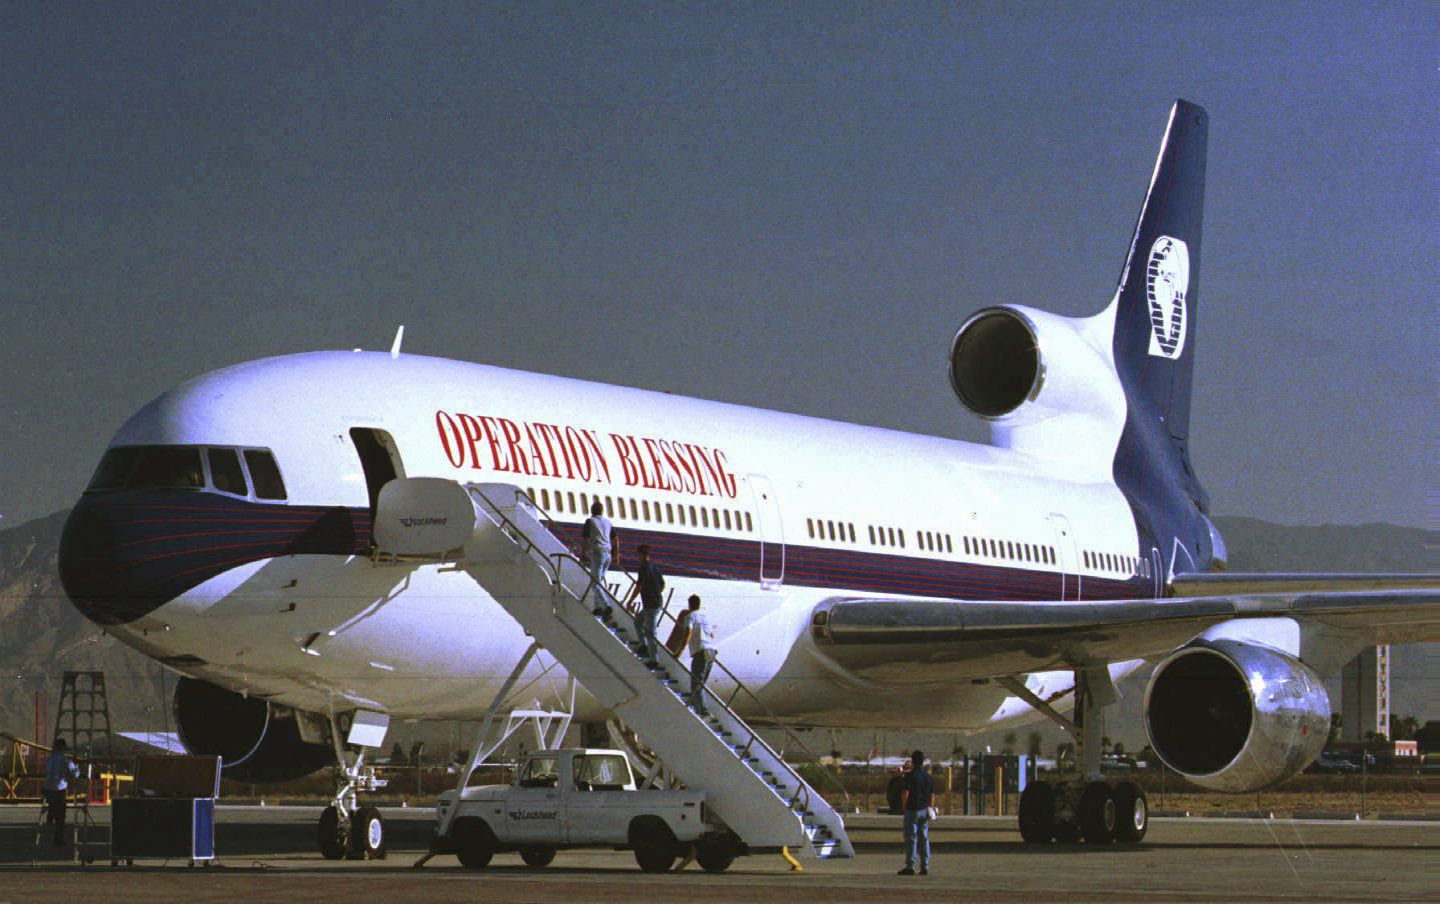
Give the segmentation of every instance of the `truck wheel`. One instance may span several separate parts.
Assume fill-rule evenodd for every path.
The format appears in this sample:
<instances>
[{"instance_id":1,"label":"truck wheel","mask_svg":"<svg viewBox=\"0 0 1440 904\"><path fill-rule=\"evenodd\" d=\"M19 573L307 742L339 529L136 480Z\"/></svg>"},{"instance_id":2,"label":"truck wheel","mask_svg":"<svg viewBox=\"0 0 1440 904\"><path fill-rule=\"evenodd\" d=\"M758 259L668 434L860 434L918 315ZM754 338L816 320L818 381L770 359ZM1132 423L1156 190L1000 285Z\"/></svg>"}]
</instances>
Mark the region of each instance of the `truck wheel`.
<instances>
[{"instance_id":1,"label":"truck wheel","mask_svg":"<svg viewBox=\"0 0 1440 904\"><path fill-rule=\"evenodd\" d=\"M556 849L552 847L526 847L518 849L524 863L533 868L542 868L549 865L553 861L556 854Z\"/></svg>"},{"instance_id":2,"label":"truck wheel","mask_svg":"<svg viewBox=\"0 0 1440 904\"><path fill-rule=\"evenodd\" d=\"M630 831L631 842L637 863L643 871L656 873L669 871L675 860L677 852L677 842L669 827L656 817L643 817L634 824Z\"/></svg>"},{"instance_id":3,"label":"truck wheel","mask_svg":"<svg viewBox=\"0 0 1440 904\"><path fill-rule=\"evenodd\" d=\"M699 841L696 851L696 859L702 868L709 872L723 872L733 863L736 857L736 849L734 843L728 839L716 838Z\"/></svg>"},{"instance_id":4,"label":"truck wheel","mask_svg":"<svg viewBox=\"0 0 1440 904\"><path fill-rule=\"evenodd\" d=\"M324 810L319 818L317 839L319 851L325 859L336 860L341 859L345 856L348 846L350 827L348 821L342 821L337 807L331 805Z\"/></svg>"},{"instance_id":5,"label":"truck wheel","mask_svg":"<svg viewBox=\"0 0 1440 904\"><path fill-rule=\"evenodd\" d=\"M467 819L454 828L458 844L457 857L462 865L471 869L481 869L489 864L495 852L496 844L493 834L487 825L481 821L473 819Z\"/></svg>"}]
</instances>

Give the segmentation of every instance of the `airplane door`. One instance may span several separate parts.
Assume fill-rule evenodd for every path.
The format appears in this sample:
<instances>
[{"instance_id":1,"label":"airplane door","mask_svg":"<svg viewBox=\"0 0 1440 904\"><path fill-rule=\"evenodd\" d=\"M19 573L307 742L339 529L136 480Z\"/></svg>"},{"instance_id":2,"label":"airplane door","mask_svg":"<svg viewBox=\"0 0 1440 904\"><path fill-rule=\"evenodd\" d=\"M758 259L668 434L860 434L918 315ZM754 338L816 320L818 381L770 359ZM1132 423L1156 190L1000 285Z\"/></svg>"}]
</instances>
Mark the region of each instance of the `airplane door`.
<instances>
[{"instance_id":1,"label":"airplane door","mask_svg":"<svg viewBox=\"0 0 1440 904\"><path fill-rule=\"evenodd\" d=\"M748 479L754 498L759 523L758 527L761 540L759 579L762 587L768 589L777 587L783 582L785 549L783 535L783 527L777 502L770 481L763 475L751 474Z\"/></svg>"},{"instance_id":2,"label":"airplane door","mask_svg":"<svg viewBox=\"0 0 1440 904\"><path fill-rule=\"evenodd\" d=\"M376 511L380 489L392 479L406 476L398 448L388 431L372 428L353 427L349 432L360 459L367 485L372 521Z\"/></svg>"},{"instance_id":3,"label":"airplane door","mask_svg":"<svg viewBox=\"0 0 1440 904\"><path fill-rule=\"evenodd\" d=\"M1061 582L1059 600L1080 600L1081 587L1075 541L1067 518L1063 514L1053 513L1049 517L1056 535L1056 545Z\"/></svg>"}]
</instances>

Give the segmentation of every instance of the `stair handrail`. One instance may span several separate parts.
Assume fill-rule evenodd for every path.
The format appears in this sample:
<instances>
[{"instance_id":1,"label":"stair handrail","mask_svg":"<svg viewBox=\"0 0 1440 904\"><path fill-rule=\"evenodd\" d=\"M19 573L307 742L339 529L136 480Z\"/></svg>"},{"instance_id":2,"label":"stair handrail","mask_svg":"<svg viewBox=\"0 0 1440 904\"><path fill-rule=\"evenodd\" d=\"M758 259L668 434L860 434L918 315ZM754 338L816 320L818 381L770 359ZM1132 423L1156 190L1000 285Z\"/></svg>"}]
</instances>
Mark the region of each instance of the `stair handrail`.
<instances>
[{"instance_id":1,"label":"stair handrail","mask_svg":"<svg viewBox=\"0 0 1440 904\"><path fill-rule=\"evenodd\" d=\"M801 781L796 794L790 801L792 805L803 794L808 802L810 786L785 759L735 712L730 704L742 691L786 737L819 766L819 760L791 727L716 657L712 661L712 667L718 667L733 682L735 689L727 702L707 686L705 690L749 735L742 749L748 752L757 741L765 751L796 774ZM561 565L566 558L590 573L585 564L570 550L560 553L549 553L540 548L477 483L465 483L464 488L473 496L478 495L501 521L500 527L514 540L523 542L525 551L535 561L545 561L549 567L546 576L554 583L559 583ZM501 484L514 492L518 502L521 498L536 512L538 521L556 523L549 513L523 488L508 484ZM593 590L608 598L608 602L624 607L592 573L584 591L575 600L583 605L585 597ZM821 766L820 773L838 789L845 803L849 801L848 792L835 776ZM684 671L678 658L662 644L656 644L677 667ZM679 620L666 611L672 622Z\"/></svg>"}]
</instances>

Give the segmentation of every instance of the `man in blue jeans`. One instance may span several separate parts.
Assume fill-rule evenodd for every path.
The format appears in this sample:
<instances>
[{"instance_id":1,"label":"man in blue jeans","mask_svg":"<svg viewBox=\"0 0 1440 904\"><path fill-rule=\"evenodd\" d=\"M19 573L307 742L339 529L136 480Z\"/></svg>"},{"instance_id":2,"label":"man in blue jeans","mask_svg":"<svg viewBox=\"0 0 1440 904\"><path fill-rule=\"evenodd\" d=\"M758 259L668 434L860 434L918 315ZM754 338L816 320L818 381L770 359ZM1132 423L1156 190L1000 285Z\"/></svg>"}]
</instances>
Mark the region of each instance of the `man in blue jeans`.
<instances>
[{"instance_id":1,"label":"man in blue jeans","mask_svg":"<svg viewBox=\"0 0 1440 904\"><path fill-rule=\"evenodd\" d=\"M933 794L933 780L928 770L924 767L925 755L918 749L912 752L911 761L912 767L904 778L902 794L902 805L904 812L904 836L906 847L905 866L899 871L899 875L915 875L915 863L918 848L919 875L928 875L928 866L930 858L928 831Z\"/></svg>"},{"instance_id":2,"label":"man in blue jeans","mask_svg":"<svg viewBox=\"0 0 1440 904\"><path fill-rule=\"evenodd\" d=\"M645 666L655 669L657 662L659 645L656 636L657 622L663 603L664 577L649 557L650 547L646 544L640 544L637 548L640 558L637 580L637 590L643 605L638 617L638 629Z\"/></svg>"}]
</instances>

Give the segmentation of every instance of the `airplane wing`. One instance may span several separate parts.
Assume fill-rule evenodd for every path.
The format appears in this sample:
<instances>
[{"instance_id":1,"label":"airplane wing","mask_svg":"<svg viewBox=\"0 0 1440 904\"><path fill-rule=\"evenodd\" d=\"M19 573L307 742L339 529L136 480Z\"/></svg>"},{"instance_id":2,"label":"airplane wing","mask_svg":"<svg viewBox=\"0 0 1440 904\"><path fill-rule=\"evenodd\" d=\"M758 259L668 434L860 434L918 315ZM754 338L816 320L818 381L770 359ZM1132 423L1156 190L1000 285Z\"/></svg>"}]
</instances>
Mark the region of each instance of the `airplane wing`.
<instances>
[{"instance_id":1,"label":"airplane wing","mask_svg":"<svg viewBox=\"0 0 1440 904\"><path fill-rule=\"evenodd\" d=\"M1161 657L1213 625L1236 618L1286 617L1317 622L1341 632L1366 632L1365 643L1404 643L1440 641L1440 582L1435 575L1274 575L1210 574L1178 576L1171 589L1179 595L1158 599L1054 603L904 599L836 598L821 602L812 614L811 637L818 651L858 677L882 683L935 683L1077 667L1089 663Z\"/></svg>"}]
</instances>

